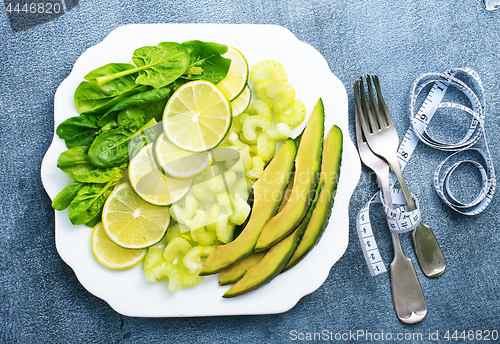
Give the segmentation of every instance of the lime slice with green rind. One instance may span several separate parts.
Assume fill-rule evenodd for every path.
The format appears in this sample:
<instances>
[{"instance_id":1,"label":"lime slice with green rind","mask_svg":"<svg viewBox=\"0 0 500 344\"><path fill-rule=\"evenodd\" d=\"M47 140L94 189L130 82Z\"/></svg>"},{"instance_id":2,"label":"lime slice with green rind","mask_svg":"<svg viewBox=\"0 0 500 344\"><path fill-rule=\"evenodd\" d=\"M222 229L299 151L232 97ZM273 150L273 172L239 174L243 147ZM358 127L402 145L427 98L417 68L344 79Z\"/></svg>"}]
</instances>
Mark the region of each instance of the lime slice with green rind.
<instances>
[{"instance_id":1,"label":"lime slice with green rind","mask_svg":"<svg viewBox=\"0 0 500 344\"><path fill-rule=\"evenodd\" d=\"M140 198L146 202L158 206L167 206L176 202L184 197L189 191L193 182L192 179L182 180L170 178L164 175L158 168L153 155L153 143L150 143L141 149L137 155L130 161L128 172L131 186Z\"/></svg>"},{"instance_id":2,"label":"lime slice with green rind","mask_svg":"<svg viewBox=\"0 0 500 344\"><path fill-rule=\"evenodd\" d=\"M228 51L222 56L231 60L231 64L227 74L225 78L216 85L226 94L230 101L232 101L238 97L243 91L247 83L249 71L248 64L245 58L241 52L236 49L232 47L228 47Z\"/></svg>"},{"instance_id":3,"label":"lime slice with green rind","mask_svg":"<svg viewBox=\"0 0 500 344\"><path fill-rule=\"evenodd\" d=\"M162 172L168 177L176 179L190 179L206 171L211 166L211 154L208 152L198 153L194 153L182 150L175 146L169 141L164 133L162 133L155 142L153 149L154 158Z\"/></svg>"},{"instance_id":4,"label":"lime slice with green rind","mask_svg":"<svg viewBox=\"0 0 500 344\"><path fill-rule=\"evenodd\" d=\"M248 107L250 104L252 95L251 92L250 87L247 85L239 96L231 102L232 111L233 117L235 117L239 115L245 111Z\"/></svg>"},{"instance_id":5,"label":"lime slice with green rind","mask_svg":"<svg viewBox=\"0 0 500 344\"><path fill-rule=\"evenodd\" d=\"M192 152L205 152L217 146L225 137L231 125L232 119L232 112L230 102L224 93L212 83L202 80L188 82L177 89L168 101L164 111L163 120L163 127L168 140L180 149Z\"/></svg>"},{"instance_id":6,"label":"lime slice with green rind","mask_svg":"<svg viewBox=\"0 0 500 344\"><path fill-rule=\"evenodd\" d=\"M152 205L143 201L132 188L129 183L122 183L115 188L106 201L103 209L102 222L106 233L110 240L120 247L131 249L142 249L153 245L159 242L165 234L170 221L168 209Z\"/></svg>"},{"instance_id":7,"label":"lime slice with green rind","mask_svg":"<svg viewBox=\"0 0 500 344\"><path fill-rule=\"evenodd\" d=\"M99 222L93 229L91 237L91 245L92 251L95 257L100 263L109 268L118 270L130 268L138 264L145 256L147 250L126 249L119 246L109 239L106 233L102 222Z\"/></svg>"}]
</instances>

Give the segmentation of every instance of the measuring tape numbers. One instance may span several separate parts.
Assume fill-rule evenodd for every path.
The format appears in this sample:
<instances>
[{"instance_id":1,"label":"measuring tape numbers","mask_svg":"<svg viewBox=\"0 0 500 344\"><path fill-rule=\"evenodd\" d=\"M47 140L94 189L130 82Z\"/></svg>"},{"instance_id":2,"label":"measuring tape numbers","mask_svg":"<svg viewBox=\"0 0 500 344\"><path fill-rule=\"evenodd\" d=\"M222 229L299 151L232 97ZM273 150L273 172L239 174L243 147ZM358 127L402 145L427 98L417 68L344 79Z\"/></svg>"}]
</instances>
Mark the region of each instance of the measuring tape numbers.
<instances>
[{"instance_id":1,"label":"measuring tape numbers","mask_svg":"<svg viewBox=\"0 0 500 344\"><path fill-rule=\"evenodd\" d=\"M433 148L454 153L440 163L434 174L433 181L436 192L445 204L461 214L468 215L475 215L481 213L491 201L496 188L496 177L484 130L485 114L485 101L483 84L477 72L469 68L458 68L442 73L425 73L415 80L412 87L409 113L410 121L410 127L402 139L397 153L399 162L402 170L406 167L419 141ZM399 234L413 230L421 220L418 201L413 195L417 210L410 213L405 205L392 210L383 203L380 190L370 200L358 213L356 221L358 234L362 248L370 272L373 277L387 271L377 246L370 221L370 205L375 202L384 204L390 231ZM472 119L463 138L455 143L447 143L434 138L428 133L427 128L437 110L447 108L467 113ZM450 185L451 176L459 166L467 163L476 167L482 177L482 187L475 199L468 203L460 201L452 192ZM459 103L449 102L443 102L444 96L451 86L463 94L470 101L470 107ZM391 171L390 175L391 185L391 195L394 204L406 204L400 189L394 187L397 181L395 175ZM416 104L422 92L431 87L420 108L415 112ZM484 140L484 150L473 146L479 141L482 136Z\"/></svg>"}]
</instances>

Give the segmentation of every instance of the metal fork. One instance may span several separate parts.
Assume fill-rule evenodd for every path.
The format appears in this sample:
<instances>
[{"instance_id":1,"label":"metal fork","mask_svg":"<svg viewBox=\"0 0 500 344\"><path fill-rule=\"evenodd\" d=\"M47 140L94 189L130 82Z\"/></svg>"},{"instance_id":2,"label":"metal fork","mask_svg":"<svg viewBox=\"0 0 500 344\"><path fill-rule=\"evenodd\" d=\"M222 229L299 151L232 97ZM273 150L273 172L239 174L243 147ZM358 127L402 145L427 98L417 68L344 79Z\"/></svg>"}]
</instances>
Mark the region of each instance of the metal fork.
<instances>
[{"instance_id":1,"label":"metal fork","mask_svg":"<svg viewBox=\"0 0 500 344\"><path fill-rule=\"evenodd\" d=\"M411 324L419 322L427 315L427 307L424 295L413 264L411 260L404 254L398 234L391 232L394 252L394 257L390 267L392 291L394 306L398 317L402 322ZM386 204L392 209L392 203L390 191L389 171L389 167L387 163L373 153L364 139L359 119L360 114L364 114L359 98L359 84L357 82L353 84L355 97L355 107L356 137L359 154L364 164L376 173L379 186L382 190Z\"/></svg>"},{"instance_id":2,"label":"metal fork","mask_svg":"<svg viewBox=\"0 0 500 344\"><path fill-rule=\"evenodd\" d=\"M361 103L363 107L363 115L360 115L360 121L363 133L371 150L386 161L389 165L390 169L394 172L402 191L410 211L417 209L407 187L403 177L397 156L397 152L399 145L399 140L398 135L381 92L378 76L366 77L370 101L369 105L364 88L360 77L360 81ZM429 277L438 277L446 270L446 262L440 247L431 228L422 222L413 230L412 237L418 261L421 268L424 274ZM377 93L378 103L378 107L373 91L371 79L372 79Z\"/></svg>"}]
</instances>

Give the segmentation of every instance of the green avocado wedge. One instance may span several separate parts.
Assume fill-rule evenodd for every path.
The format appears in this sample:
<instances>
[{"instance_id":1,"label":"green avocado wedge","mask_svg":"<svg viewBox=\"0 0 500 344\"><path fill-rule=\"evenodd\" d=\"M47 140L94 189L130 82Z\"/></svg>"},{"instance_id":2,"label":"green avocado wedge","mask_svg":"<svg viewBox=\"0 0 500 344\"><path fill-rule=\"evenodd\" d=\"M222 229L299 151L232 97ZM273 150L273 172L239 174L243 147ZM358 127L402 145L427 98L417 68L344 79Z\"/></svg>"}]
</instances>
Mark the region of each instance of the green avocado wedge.
<instances>
[{"instance_id":1,"label":"green avocado wedge","mask_svg":"<svg viewBox=\"0 0 500 344\"><path fill-rule=\"evenodd\" d=\"M267 252L262 252L256 253L254 252L249 255L235 264L228 268L220 272L219 277L219 285L221 286L229 284L234 283L241 279L248 269L249 268L255 265L262 260L266 253Z\"/></svg>"},{"instance_id":2,"label":"green avocado wedge","mask_svg":"<svg viewBox=\"0 0 500 344\"><path fill-rule=\"evenodd\" d=\"M253 266L260 262L267 252L267 251L256 252L252 252L251 254L230 267L220 272L219 277L219 284L220 286L237 282L240 278L241 279L248 269ZM277 212L280 212L286 204L288 200L290 194L292 190L294 176L293 178L293 174L290 179L280 206Z\"/></svg>"},{"instance_id":3,"label":"green avocado wedge","mask_svg":"<svg viewBox=\"0 0 500 344\"><path fill-rule=\"evenodd\" d=\"M324 182L324 185L319 196L319 199L315 207L310 207L313 211L310 221L300 243L289 261L285 266L284 271L289 269L295 265L304 258L307 254L318 242L328 224L332 209L339 178L342 154L342 141L343 137L341 129L334 125L331 129L326 138L324 143L323 158L321 167L320 182Z\"/></svg>"},{"instance_id":4,"label":"green avocado wedge","mask_svg":"<svg viewBox=\"0 0 500 344\"><path fill-rule=\"evenodd\" d=\"M283 144L275 156L266 167L263 173L253 187L254 202L248 223L238 237L232 242L226 245L216 246L205 261L200 271L200 275L208 275L217 273L229 267L252 253L256 242L263 227L267 220L276 214L291 176L297 150L294 140L288 139Z\"/></svg>"},{"instance_id":5,"label":"green avocado wedge","mask_svg":"<svg viewBox=\"0 0 500 344\"><path fill-rule=\"evenodd\" d=\"M305 129L301 136L295 164L294 182L291 194L288 202L278 214L267 221L261 231L255 247L255 251L262 251L270 248L288 235L299 225L306 214L310 204L311 194L314 190L316 184L322 156L324 129L324 108L322 100L320 98L311 114Z\"/></svg>"},{"instance_id":6,"label":"green avocado wedge","mask_svg":"<svg viewBox=\"0 0 500 344\"><path fill-rule=\"evenodd\" d=\"M241 295L253 290L268 282L280 273L291 257L301 239L309 221L310 217L306 215L299 226L287 237L271 247L260 261L256 264L250 267L239 281L226 291L223 297L229 298ZM317 187L311 206L313 210L324 183L325 182L321 182Z\"/></svg>"}]
</instances>

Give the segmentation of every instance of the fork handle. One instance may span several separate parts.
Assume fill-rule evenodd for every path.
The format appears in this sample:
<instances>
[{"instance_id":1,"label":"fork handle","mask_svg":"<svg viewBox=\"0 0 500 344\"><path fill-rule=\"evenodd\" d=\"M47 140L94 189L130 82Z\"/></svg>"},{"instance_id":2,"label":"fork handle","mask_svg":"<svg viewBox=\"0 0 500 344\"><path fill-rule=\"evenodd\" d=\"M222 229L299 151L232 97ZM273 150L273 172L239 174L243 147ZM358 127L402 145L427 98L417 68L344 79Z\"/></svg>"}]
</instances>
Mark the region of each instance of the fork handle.
<instances>
[{"instance_id":1,"label":"fork handle","mask_svg":"<svg viewBox=\"0 0 500 344\"><path fill-rule=\"evenodd\" d=\"M388 168L386 168L386 172L377 174L380 187L382 189L382 193L386 204L390 209L393 209L392 197L391 196L389 179ZM393 241L394 257L406 257L402 248L400 240L399 235L395 233L391 233L392 243Z\"/></svg>"},{"instance_id":2,"label":"fork handle","mask_svg":"<svg viewBox=\"0 0 500 344\"><path fill-rule=\"evenodd\" d=\"M427 313L427 307L425 297L413 264L411 260L405 254L401 245L399 235L395 233L391 233L394 253L394 257L390 266L391 278L391 286L394 306L398 317L402 322L411 324L419 322L424 318ZM376 171L380 187L381 187L386 205L392 210L393 206L391 196L388 169L386 164L385 173Z\"/></svg>"},{"instance_id":3,"label":"fork handle","mask_svg":"<svg viewBox=\"0 0 500 344\"><path fill-rule=\"evenodd\" d=\"M418 261L423 273L428 277L433 278L440 276L446 270L446 262L443 253L431 228L421 221L419 225L413 230L412 237L414 246ZM404 180L399 163L396 156L395 161L387 161L392 171L394 172L402 190L410 211L417 209Z\"/></svg>"},{"instance_id":4,"label":"fork handle","mask_svg":"<svg viewBox=\"0 0 500 344\"><path fill-rule=\"evenodd\" d=\"M408 189L404 179L402 173L398 159L397 160L397 156L394 161L393 159L387 161L391 169L394 173L399 183L409 209L411 211L415 210L416 208L415 204Z\"/></svg>"}]
</instances>

